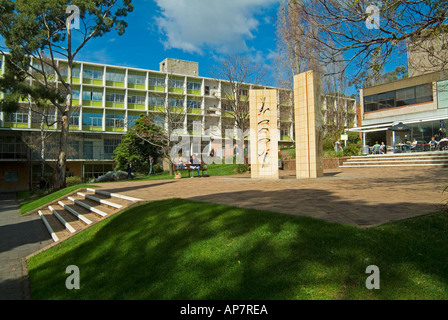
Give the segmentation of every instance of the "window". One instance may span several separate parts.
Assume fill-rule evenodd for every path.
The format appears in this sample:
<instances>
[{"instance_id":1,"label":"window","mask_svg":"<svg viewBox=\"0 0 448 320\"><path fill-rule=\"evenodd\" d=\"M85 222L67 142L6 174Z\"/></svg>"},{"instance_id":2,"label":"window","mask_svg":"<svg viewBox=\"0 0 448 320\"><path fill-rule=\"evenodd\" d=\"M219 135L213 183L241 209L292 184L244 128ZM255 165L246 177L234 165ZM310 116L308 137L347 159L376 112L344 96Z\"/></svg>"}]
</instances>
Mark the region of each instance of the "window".
<instances>
[{"instance_id":1,"label":"window","mask_svg":"<svg viewBox=\"0 0 448 320\"><path fill-rule=\"evenodd\" d=\"M174 107L183 107L183 99L177 98L169 98L169 102L168 100L169 106Z\"/></svg>"},{"instance_id":2,"label":"window","mask_svg":"<svg viewBox=\"0 0 448 320\"><path fill-rule=\"evenodd\" d=\"M154 76L150 76L149 79L149 86L153 86L164 87L165 85L165 79L162 77Z\"/></svg>"},{"instance_id":3,"label":"window","mask_svg":"<svg viewBox=\"0 0 448 320\"><path fill-rule=\"evenodd\" d=\"M5 118L5 122L14 123L20 123L27 124L28 122L28 117L29 117L28 113L10 113L12 114L7 114Z\"/></svg>"},{"instance_id":4,"label":"window","mask_svg":"<svg viewBox=\"0 0 448 320\"><path fill-rule=\"evenodd\" d=\"M415 87L415 89L416 103L420 103L433 101L433 93L432 84L430 83L422 85L420 85Z\"/></svg>"},{"instance_id":5,"label":"window","mask_svg":"<svg viewBox=\"0 0 448 320\"><path fill-rule=\"evenodd\" d=\"M383 93L376 95L370 95L364 97L364 112L369 112L378 110L382 110L391 108L404 106L433 101L433 92L432 83L428 83L426 84L420 85Z\"/></svg>"},{"instance_id":6,"label":"window","mask_svg":"<svg viewBox=\"0 0 448 320\"><path fill-rule=\"evenodd\" d=\"M149 98L148 104L152 106L164 106L165 104L165 99L163 97L159 97L151 96Z\"/></svg>"},{"instance_id":7,"label":"window","mask_svg":"<svg viewBox=\"0 0 448 320\"><path fill-rule=\"evenodd\" d=\"M178 89L182 89L183 87L184 82L183 80L175 79L169 79L169 87L171 88Z\"/></svg>"},{"instance_id":8,"label":"window","mask_svg":"<svg viewBox=\"0 0 448 320\"><path fill-rule=\"evenodd\" d=\"M93 159L93 141L84 141L83 144L83 158L86 159Z\"/></svg>"},{"instance_id":9,"label":"window","mask_svg":"<svg viewBox=\"0 0 448 320\"><path fill-rule=\"evenodd\" d=\"M95 69L84 69L83 72L83 78L87 79L96 80L102 80L103 78L103 70Z\"/></svg>"},{"instance_id":10,"label":"window","mask_svg":"<svg viewBox=\"0 0 448 320\"><path fill-rule=\"evenodd\" d=\"M133 84L140 84L144 85L145 83L145 79L146 79L145 75L135 74L128 74L128 83Z\"/></svg>"},{"instance_id":11,"label":"window","mask_svg":"<svg viewBox=\"0 0 448 320\"><path fill-rule=\"evenodd\" d=\"M124 103L125 96L124 93L108 92L106 94L106 100L107 102Z\"/></svg>"},{"instance_id":12,"label":"window","mask_svg":"<svg viewBox=\"0 0 448 320\"><path fill-rule=\"evenodd\" d=\"M408 88L402 89L396 91L396 105L397 107L402 106L414 104L416 103L415 96L415 91L413 86L412 88Z\"/></svg>"},{"instance_id":13,"label":"window","mask_svg":"<svg viewBox=\"0 0 448 320\"><path fill-rule=\"evenodd\" d=\"M200 91L201 89L201 83L197 82L188 82L187 85L187 89L189 90Z\"/></svg>"},{"instance_id":14,"label":"window","mask_svg":"<svg viewBox=\"0 0 448 320\"><path fill-rule=\"evenodd\" d=\"M96 113L92 113L84 112L83 114L82 121L82 125L85 126L98 127L102 127L102 114Z\"/></svg>"},{"instance_id":15,"label":"window","mask_svg":"<svg viewBox=\"0 0 448 320\"><path fill-rule=\"evenodd\" d=\"M82 94L83 100L92 101L102 101L103 96L103 92L101 91L96 91L89 89L84 89Z\"/></svg>"},{"instance_id":16,"label":"window","mask_svg":"<svg viewBox=\"0 0 448 320\"><path fill-rule=\"evenodd\" d=\"M145 105L145 103L146 97L141 95L136 95L128 94L128 103L133 104Z\"/></svg>"},{"instance_id":17,"label":"window","mask_svg":"<svg viewBox=\"0 0 448 320\"><path fill-rule=\"evenodd\" d=\"M124 128L124 116L122 115L106 114L106 120L105 118L106 123L106 127L120 128Z\"/></svg>"},{"instance_id":18,"label":"window","mask_svg":"<svg viewBox=\"0 0 448 320\"><path fill-rule=\"evenodd\" d=\"M112 158L114 150L115 150L120 142L120 140L116 139L104 139L104 152L105 158Z\"/></svg>"},{"instance_id":19,"label":"window","mask_svg":"<svg viewBox=\"0 0 448 320\"><path fill-rule=\"evenodd\" d=\"M378 110L391 108L395 107L395 91L393 91L384 93L378 95Z\"/></svg>"},{"instance_id":20,"label":"window","mask_svg":"<svg viewBox=\"0 0 448 320\"><path fill-rule=\"evenodd\" d=\"M117 71L112 71L114 70L109 71L109 69L106 73L106 79L107 81L118 82L124 82L125 76L125 74L121 72Z\"/></svg>"},{"instance_id":21,"label":"window","mask_svg":"<svg viewBox=\"0 0 448 320\"><path fill-rule=\"evenodd\" d=\"M198 109L202 108L201 107L201 102L199 101L194 100L190 100L188 101L187 102L187 108Z\"/></svg>"},{"instance_id":22,"label":"window","mask_svg":"<svg viewBox=\"0 0 448 320\"><path fill-rule=\"evenodd\" d=\"M60 65L59 67L59 71L62 77L67 77L68 75L68 66L66 65ZM73 66L72 69L72 77L79 78L80 76L80 67L78 66Z\"/></svg>"}]
</instances>

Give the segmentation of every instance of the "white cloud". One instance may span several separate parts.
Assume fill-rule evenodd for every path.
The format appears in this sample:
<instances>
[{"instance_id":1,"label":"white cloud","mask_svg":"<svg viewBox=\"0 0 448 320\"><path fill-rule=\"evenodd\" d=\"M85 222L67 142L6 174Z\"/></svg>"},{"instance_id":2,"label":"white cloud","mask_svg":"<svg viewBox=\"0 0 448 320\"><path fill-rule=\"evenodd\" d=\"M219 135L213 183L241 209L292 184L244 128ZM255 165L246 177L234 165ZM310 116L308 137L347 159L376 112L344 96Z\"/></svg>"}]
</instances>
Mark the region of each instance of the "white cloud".
<instances>
[{"instance_id":1,"label":"white cloud","mask_svg":"<svg viewBox=\"0 0 448 320\"><path fill-rule=\"evenodd\" d=\"M203 53L203 49L210 48L221 53L240 52L247 49L246 41L254 38L258 27L260 23L257 17L263 9L267 9L271 5L279 2L277 0L155 0L161 10L160 15L155 18L156 24L164 37L163 42L166 49L175 48L192 53ZM263 24L262 18L259 18Z\"/></svg>"}]
</instances>

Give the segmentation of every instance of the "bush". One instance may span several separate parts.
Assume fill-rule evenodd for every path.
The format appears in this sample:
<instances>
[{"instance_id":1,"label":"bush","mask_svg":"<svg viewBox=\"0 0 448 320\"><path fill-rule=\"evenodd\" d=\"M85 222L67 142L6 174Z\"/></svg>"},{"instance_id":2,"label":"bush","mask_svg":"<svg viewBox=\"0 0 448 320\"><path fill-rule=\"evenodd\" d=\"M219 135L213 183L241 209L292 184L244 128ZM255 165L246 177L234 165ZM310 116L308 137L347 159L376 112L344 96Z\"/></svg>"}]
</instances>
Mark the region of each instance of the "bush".
<instances>
[{"instance_id":1,"label":"bush","mask_svg":"<svg viewBox=\"0 0 448 320\"><path fill-rule=\"evenodd\" d=\"M159 173L163 172L163 166L161 164L157 163L153 165L153 173Z\"/></svg>"},{"instance_id":2,"label":"bush","mask_svg":"<svg viewBox=\"0 0 448 320\"><path fill-rule=\"evenodd\" d=\"M249 166L246 164L238 164L237 169L237 173L244 173L248 171L249 170Z\"/></svg>"},{"instance_id":3,"label":"bush","mask_svg":"<svg viewBox=\"0 0 448 320\"><path fill-rule=\"evenodd\" d=\"M71 177L67 177L66 180L66 186L68 187L73 186L79 184L83 183L82 182L82 181L81 177L73 176Z\"/></svg>"},{"instance_id":4,"label":"bush","mask_svg":"<svg viewBox=\"0 0 448 320\"><path fill-rule=\"evenodd\" d=\"M343 148L343 155L346 156L358 156L360 151L360 149L355 145L349 145Z\"/></svg>"}]
</instances>

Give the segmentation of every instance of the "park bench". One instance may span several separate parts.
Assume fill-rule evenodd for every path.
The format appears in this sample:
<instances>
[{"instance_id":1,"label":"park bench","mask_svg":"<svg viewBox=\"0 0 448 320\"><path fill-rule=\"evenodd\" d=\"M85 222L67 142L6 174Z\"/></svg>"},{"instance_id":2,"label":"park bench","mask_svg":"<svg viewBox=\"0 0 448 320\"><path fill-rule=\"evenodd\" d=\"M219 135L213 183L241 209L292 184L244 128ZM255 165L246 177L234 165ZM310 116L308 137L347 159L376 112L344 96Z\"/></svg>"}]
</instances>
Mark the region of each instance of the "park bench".
<instances>
[{"instance_id":1,"label":"park bench","mask_svg":"<svg viewBox=\"0 0 448 320\"><path fill-rule=\"evenodd\" d=\"M178 169L176 164L173 164L173 170L175 173L177 172L181 173L183 171L187 171L188 173L188 177L192 177L191 176L192 173L194 177L194 173L191 172L193 171L197 171L197 169L193 169L190 167L195 167L198 165L190 164L185 164L186 168L184 168ZM208 176L207 171L207 167L202 161L200 165L201 176Z\"/></svg>"}]
</instances>

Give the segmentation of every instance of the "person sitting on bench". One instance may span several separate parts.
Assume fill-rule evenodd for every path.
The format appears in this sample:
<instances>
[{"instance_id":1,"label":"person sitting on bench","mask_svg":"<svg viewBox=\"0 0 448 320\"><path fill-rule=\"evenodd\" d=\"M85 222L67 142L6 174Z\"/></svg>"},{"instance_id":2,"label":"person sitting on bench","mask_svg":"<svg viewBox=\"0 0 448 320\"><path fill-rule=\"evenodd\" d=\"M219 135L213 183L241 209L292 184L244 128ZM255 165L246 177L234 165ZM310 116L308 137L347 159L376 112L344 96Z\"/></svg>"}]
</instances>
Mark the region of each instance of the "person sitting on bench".
<instances>
[{"instance_id":1,"label":"person sitting on bench","mask_svg":"<svg viewBox=\"0 0 448 320\"><path fill-rule=\"evenodd\" d=\"M176 167L178 175L180 173L179 170L180 169L187 169L187 168L182 159L182 157L179 157L176 163Z\"/></svg>"},{"instance_id":2,"label":"person sitting on bench","mask_svg":"<svg viewBox=\"0 0 448 320\"><path fill-rule=\"evenodd\" d=\"M191 163L190 169L194 170L195 168L197 171L199 177L200 175L201 162L194 156L196 155L192 155L190 161L190 165ZM193 178L193 173L192 176Z\"/></svg>"}]
</instances>

